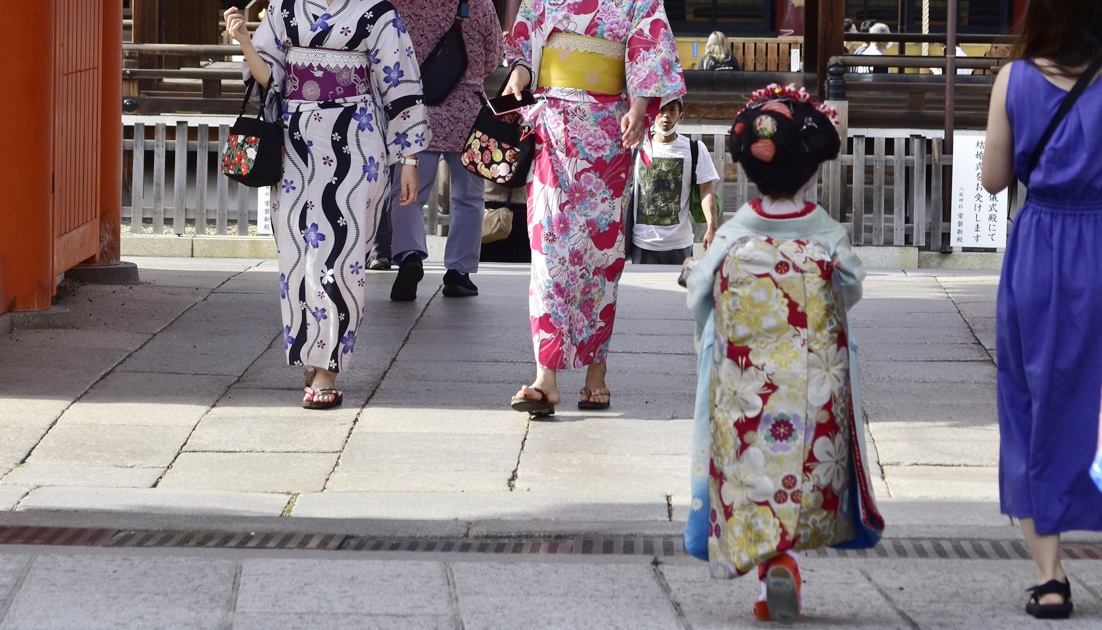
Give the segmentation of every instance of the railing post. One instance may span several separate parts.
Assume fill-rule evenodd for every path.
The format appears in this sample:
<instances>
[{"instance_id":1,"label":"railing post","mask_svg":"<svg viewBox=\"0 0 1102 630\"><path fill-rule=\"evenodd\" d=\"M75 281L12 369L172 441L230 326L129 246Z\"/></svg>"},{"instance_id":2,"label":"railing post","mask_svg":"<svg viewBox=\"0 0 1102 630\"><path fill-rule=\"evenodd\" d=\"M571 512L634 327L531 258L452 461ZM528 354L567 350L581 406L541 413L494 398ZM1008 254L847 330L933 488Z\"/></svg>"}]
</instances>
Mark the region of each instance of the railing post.
<instances>
[{"instance_id":1,"label":"railing post","mask_svg":"<svg viewBox=\"0 0 1102 630\"><path fill-rule=\"evenodd\" d=\"M828 71L829 77L826 82L826 100L833 101L846 101L845 81L846 67L839 62L835 62L828 67Z\"/></svg>"}]
</instances>

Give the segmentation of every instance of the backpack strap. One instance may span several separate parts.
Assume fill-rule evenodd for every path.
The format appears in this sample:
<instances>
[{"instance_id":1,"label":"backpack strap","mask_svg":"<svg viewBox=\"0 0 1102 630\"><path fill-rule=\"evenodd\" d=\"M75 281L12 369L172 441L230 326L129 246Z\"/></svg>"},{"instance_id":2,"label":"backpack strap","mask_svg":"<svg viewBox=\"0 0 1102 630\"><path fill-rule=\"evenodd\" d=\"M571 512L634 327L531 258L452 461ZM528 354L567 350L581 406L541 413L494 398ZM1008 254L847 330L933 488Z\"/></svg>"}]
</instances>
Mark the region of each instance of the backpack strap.
<instances>
[{"instance_id":1,"label":"backpack strap","mask_svg":"<svg viewBox=\"0 0 1102 630\"><path fill-rule=\"evenodd\" d=\"M689 139L690 145L690 167L691 171L690 188L690 195L697 184L696 177L697 161L698 163L699 153L698 142L690 137Z\"/></svg>"},{"instance_id":2,"label":"backpack strap","mask_svg":"<svg viewBox=\"0 0 1102 630\"><path fill-rule=\"evenodd\" d=\"M1088 84L1102 66L1102 56L1092 62L1079 78L1074 86L1063 100L1056 114L1041 138L1031 157L1027 173L1031 173L1035 169L1048 142L1056 129L1070 111L1076 101L1086 88Z\"/></svg>"}]
</instances>

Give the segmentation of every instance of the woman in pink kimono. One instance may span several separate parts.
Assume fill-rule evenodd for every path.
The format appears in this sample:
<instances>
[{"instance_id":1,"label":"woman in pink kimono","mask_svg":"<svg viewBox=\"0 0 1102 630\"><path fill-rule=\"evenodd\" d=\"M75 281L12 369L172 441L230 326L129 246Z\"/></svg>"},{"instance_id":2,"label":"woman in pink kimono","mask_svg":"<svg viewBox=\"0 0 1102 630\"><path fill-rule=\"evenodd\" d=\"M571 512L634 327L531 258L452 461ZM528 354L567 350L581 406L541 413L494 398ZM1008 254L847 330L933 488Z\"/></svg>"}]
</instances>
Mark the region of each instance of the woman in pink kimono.
<instances>
[{"instance_id":1,"label":"woman in pink kimono","mask_svg":"<svg viewBox=\"0 0 1102 630\"><path fill-rule=\"evenodd\" d=\"M686 92L675 44L661 0L524 0L506 42L506 57L513 68L504 92L518 96L526 88L543 100L528 112L534 118L536 147L533 169L528 182L528 219L532 258L530 318L538 372L534 384L523 387L512 400L512 408L540 416L552 413L561 400L556 381L557 370L587 368L586 382L579 401L579 409L605 409L611 400L605 384L607 351L615 317L617 284L624 265L622 200L628 181L632 150L646 139L650 101Z\"/></svg>"}]
</instances>

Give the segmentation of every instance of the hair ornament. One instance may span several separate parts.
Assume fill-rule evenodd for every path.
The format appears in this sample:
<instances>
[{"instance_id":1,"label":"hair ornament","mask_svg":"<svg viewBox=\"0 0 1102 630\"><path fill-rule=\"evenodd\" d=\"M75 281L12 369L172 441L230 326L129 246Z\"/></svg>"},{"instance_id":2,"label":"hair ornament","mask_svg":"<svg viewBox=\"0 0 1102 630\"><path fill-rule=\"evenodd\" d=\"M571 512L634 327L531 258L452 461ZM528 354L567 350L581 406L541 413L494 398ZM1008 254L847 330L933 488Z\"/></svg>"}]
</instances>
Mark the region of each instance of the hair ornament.
<instances>
[{"instance_id":1,"label":"hair ornament","mask_svg":"<svg viewBox=\"0 0 1102 630\"><path fill-rule=\"evenodd\" d=\"M734 132L736 136L741 136L743 132L745 127L744 123L739 122L734 125Z\"/></svg>"},{"instance_id":2,"label":"hair ornament","mask_svg":"<svg viewBox=\"0 0 1102 630\"><path fill-rule=\"evenodd\" d=\"M762 139L770 139L777 133L777 122L771 116L765 115L760 115L754 121L754 128L757 136Z\"/></svg>"},{"instance_id":3,"label":"hair ornament","mask_svg":"<svg viewBox=\"0 0 1102 630\"><path fill-rule=\"evenodd\" d=\"M764 111L779 113L781 109L785 109L787 118L793 119L789 110L781 101L789 101L813 107L827 116L836 128L840 124L837 109L821 103L814 104L805 88L796 88L794 84L783 86L776 84L771 84L763 88L753 91L745 107L738 112L738 116L747 110L760 107Z\"/></svg>"},{"instance_id":4,"label":"hair ornament","mask_svg":"<svg viewBox=\"0 0 1102 630\"><path fill-rule=\"evenodd\" d=\"M789 106L781 101L770 101L761 107L762 112L771 112L785 117L790 120L794 120L794 119Z\"/></svg>"},{"instance_id":5,"label":"hair ornament","mask_svg":"<svg viewBox=\"0 0 1102 630\"><path fill-rule=\"evenodd\" d=\"M756 158L762 162L768 163L772 161L776 152L775 144L770 139L761 139L754 142L750 148L751 154Z\"/></svg>"}]
</instances>

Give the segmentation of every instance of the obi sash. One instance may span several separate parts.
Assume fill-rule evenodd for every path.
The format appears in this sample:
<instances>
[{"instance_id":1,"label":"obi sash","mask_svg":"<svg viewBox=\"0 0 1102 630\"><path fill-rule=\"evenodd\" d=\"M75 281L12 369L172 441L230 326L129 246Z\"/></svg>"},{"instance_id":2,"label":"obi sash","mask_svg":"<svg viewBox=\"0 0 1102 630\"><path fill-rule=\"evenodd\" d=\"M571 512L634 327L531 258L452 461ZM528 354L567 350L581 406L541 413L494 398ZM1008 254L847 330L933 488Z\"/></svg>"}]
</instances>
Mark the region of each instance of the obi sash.
<instances>
[{"instance_id":1,"label":"obi sash","mask_svg":"<svg viewBox=\"0 0 1102 630\"><path fill-rule=\"evenodd\" d=\"M556 87L571 88L609 95L620 95L624 89L625 67L625 45L618 42L555 31L550 37L542 52L537 87Z\"/></svg>"},{"instance_id":2,"label":"obi sash","mask_svg":"<svg viewBox=\"0 0 1102 630\"><path fill-rule=\"evenodd\" d=\"M316 101L334 100L370 93L368 73L370 65L365 52L312 48L288 47L286 54L287 77L285 84L285 98L289 100Z\"/></svg>"}]
</instances>

